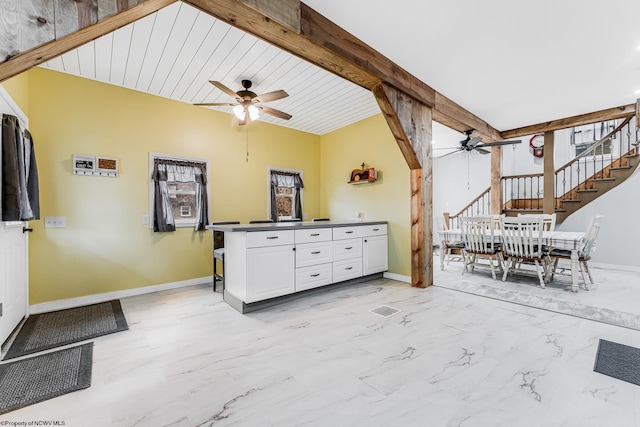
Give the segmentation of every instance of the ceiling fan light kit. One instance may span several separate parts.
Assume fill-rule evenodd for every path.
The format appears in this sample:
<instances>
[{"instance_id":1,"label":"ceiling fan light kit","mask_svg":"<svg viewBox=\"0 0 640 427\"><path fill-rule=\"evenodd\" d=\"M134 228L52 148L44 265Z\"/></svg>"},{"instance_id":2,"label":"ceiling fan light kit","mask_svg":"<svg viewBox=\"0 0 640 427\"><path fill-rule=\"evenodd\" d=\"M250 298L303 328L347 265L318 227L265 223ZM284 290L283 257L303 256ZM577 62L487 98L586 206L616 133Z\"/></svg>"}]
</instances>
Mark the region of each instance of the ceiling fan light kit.
<instances>
[{"instance_id":1,"label":"ceiling fan light kit","mask_svg":"<svg viewBox=\"0 0 640 427\"><path fill-rule=\"evenodd\" d=\"M193 105L206 106L229 106L233 107L233 113L238 119L240 125L244 125L248 122L257 120L260 116L261 112L281 119L288 120L293 117L289 114L261 104L281 99L290 96L283 90L277 90L259 95L254 92L249 90L253 83L249 80L242 80L242 85L244 89L237 92L234 92L224 84L216 81L208 81L213 85L226 94L234 98L236 103L198 103Z\"/></svg>"},{"instance_id":2,"label":"ceiling fan light kit","mask_svg":"<svg viewBox=\"0 0 640 427\"><path fill-rule=\"evenodd\" d=\"M468 151L466 152L476 151L482 154L489 154L491 150L487 150L486 147L492 147L497 146L518 144L521 143L521 140L509 140L492 142L484 143L481 137L470 137L474 130L465 130L466 139L459 142L460 146L459 148L440 157L444 157L461 151Z\"/></svg>"}]
</instances>

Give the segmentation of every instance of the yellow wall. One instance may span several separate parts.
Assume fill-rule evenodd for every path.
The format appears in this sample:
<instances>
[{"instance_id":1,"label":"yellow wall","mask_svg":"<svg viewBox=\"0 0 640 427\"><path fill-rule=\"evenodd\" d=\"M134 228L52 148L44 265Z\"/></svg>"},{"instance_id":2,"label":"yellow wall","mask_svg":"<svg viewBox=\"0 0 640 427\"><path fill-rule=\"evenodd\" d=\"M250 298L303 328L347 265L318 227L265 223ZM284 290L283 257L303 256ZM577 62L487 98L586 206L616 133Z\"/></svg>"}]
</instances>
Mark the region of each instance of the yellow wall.
<instances>
[{"instance_id":1,"label":"yellow wall","mask_svg":"<svg viewBox=\"0 0 640 427\"><path fill-rule=\"evenodd\" d=\"M23 73L0 83L18 105L23 112L28 116L28 111L29 103L28 105L29 87L29 73Z\"/></svg>"},{"instance_id":2,"label":"yellow wall","mask_svg":"<svg viewBox=\"0 0 640 427\"><path fill-rule=\"evenodd\" d=\"M409 169L382 115L377 115L322 136L321 155L322 186L321 191L321 215L336 219L355 219L357 211L363 213L365 220L387 220L389 224L389 272L407 276L411 276L410 241L410 174ZM351 170L359 168L363 161L368 166L378 169L379 178L375 183L354 185L347 184Z\"/></svg>"},{"instance_id":3,"label":"yellow wall","mask_svg":"<svg viewBox=\"0 0 640 427\"><path fill-rule=\"evenodd\" d=\"M30 304L203 277L212 274L211 233L182 228L172 233L155 233L142 223L142 215L148 214L149 151L208 159L211 163L211 220L241 220L267 218L267 166L304 170L304 209L309 218L320 215L320 137L261 122L242 128L227 114L55 72L37 68L29 71L28 112L36 149L40 183L41 216L66 216L67 228L45 229L43 220L31 222L34 230L30 240ZM120 178L74 176L71 161L73 153L119 158ZM247 130L249 134L249 163L245 161Z\"/></svg>"}]
</instances>

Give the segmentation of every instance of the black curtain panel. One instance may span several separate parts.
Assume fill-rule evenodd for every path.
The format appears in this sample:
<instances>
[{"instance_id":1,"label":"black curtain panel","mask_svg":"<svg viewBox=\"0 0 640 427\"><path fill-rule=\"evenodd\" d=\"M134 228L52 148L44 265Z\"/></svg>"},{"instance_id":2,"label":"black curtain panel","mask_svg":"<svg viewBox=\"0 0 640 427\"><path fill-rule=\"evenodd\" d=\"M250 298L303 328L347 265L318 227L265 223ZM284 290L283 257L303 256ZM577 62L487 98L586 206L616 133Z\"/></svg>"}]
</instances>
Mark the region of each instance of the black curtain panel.
<instances>
[{"instance_id":1,"label":"black curtain panel","mask_svg":"<svg viewBox=\"0 0 640 427\"><path fill-rule=\"evenodd\" d=\"M29 131L23 128L17 117L10 115L2 115L2 221L27 221L40 219L39 190L37 167L33 140Z\"/></svg>"}]
</instances>

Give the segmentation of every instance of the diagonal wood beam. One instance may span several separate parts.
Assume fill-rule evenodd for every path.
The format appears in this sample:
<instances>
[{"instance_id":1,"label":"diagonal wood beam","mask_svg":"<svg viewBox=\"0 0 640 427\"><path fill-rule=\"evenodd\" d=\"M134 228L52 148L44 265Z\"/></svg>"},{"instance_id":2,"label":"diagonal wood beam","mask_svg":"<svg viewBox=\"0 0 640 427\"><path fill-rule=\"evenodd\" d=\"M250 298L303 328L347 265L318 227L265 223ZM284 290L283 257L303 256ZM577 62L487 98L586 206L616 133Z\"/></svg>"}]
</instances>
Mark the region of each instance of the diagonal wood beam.
<instances>
[{"instance_id":1,"label":"diagonal wood beam","mask_svg":"<svg viewBox=\"0 0 640 427\"><path fill-rule=\"evenodd\" d=\"M433 284L433 218L432 197L433 193L432 182L432 119L431 108L399 91L391 86L382 83L373 87L372 91L397 142L411 168L411 243L412 265L412 287L425 287Z\"/></svg>"},{"instance_id":2,"label":"diagonal wood beam","mask_svg":"<svg viewBox=\"0 0 640 427\"><path fill-rule=\"evenodd\" d=\"M509 130L501 131L501 138L506 139L548 132L578 126L629 117L637 113L636 108L636 104L622 106L589 113L546 122Z\"/></svg>"}]
</instances>

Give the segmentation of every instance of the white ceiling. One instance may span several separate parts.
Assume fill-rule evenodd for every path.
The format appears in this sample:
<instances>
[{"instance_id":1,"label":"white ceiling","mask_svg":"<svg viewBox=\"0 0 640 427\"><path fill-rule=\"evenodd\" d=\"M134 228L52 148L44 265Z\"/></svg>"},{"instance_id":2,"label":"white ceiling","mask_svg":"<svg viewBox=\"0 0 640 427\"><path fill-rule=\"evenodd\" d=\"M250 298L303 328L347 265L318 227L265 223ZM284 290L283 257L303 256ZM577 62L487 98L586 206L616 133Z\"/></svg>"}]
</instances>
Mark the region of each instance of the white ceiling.
<instances>
[{"instance_id":1,"label":"white ceiling","mask_svg":"<svg viewBox=\"0 0 640 427\"><path fill-rule=\"evenodd\" d=\"M500 130L504 130L633 103L640 95L640 2L625 0L577 0L522 2L503 0L405 0L391 4L386 0L304 0L307 4L375 49L435 89ZM182 3L175 3L159 12L46 63L45 67L189 103L231 101L206 80L218 80L235 90L240 90L240 79L247 78L254 82L253 89L257 94L284 88L291 96L267 105L294 115L289 122L263 115L261 120L321 135L379 112L376 102L369 92L277 49ZM456 147L463 135L434 123L434 144Z\"/></svg>"},{"instance_id":2,"label":"white ceiling","mask_svg":"<svg viewBox=\"0 0 640 427\"><path fill-rule=\"evenodd\" d=\"M548 0L526 1L500 0L404 0L391 3L387 0L303 0L306 4L374 48L421 80L501 131L633 103L640 95L640 0Z\"/></svg>"}]
</instances>

